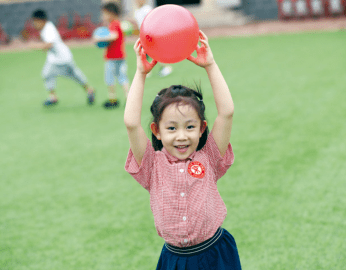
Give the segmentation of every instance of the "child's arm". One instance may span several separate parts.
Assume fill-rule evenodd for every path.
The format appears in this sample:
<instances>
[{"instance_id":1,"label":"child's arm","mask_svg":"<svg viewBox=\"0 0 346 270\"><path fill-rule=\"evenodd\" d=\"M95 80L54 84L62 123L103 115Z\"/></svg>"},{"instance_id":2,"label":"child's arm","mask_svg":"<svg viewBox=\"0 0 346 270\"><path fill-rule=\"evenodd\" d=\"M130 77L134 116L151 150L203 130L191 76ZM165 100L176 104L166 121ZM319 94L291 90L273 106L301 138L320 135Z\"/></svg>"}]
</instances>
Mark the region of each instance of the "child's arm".
<instances>
[{"instance_id":1,"label":"child's arm","mask_svg":"<svg viewBox=\"0 0 346 270\"><path fill-rule=\"evenodd\" d=\"M234 110L234 106L232 98L229 89L225 80L222 74L213 57L206 35L200 30L200 37L201 47L197 47L197 58L191 56L187 59L198 65L205 68L207 72L212 88L217 109L218 115L214 123L212 130L212 134L222 156L225 154L230 140L233 116Z\"/></svg>"},{"instance_id":2,"label":"child's arm","mask_svg":"<svg viewBox=\"0 0 346 270\"><path fill-rule=\"evenodd\" d=\"M37 50L41 50L46 51L52 48L53 47L53 43L49 43L41 42L38 44L28 45L30 46L29 48Z\"/></svg>"},{"instance_id":3,"label":"child's arm","mask_svg":"<svg viewBox=\"0 0 346 270\"><path fill-rule=\"evenodd\" d=\"M43 43L41 47L40 45L40 49L43 50L48 50L52 48L53 47L53 43L44 43L44 45Z\"/></svg>"},{"instance_id":4,"label":"child's arm","mask_svg":"<svg viewBox=\"0 0 346 270\"><path fill-rule=\"evenodd\" d=\"M100 42L112 42L118 39L119 35L117 32L110 32L110 35L107 37L98 38L96 37L93 38L95 43Z\"/></svg>"},{"instance_id":5,"label":"child's arm","mask_svg":"<svg viewBox=\"0 0 346 270\"><path fill-rule=\"evenodd\" d=\"M146 59L146 55L143 49L139 39L138 39L134 47L137 57L137 70L129 91L124 114L124 119L125 125L127 129L130 145L132 152L139 166L141 165L141 162L146 149L147 141L147 137L141 125L141 115L144 87L146 76L152 69L156 64L157 62L153 60L150 64Z\"/></svg>"}]
</instances>

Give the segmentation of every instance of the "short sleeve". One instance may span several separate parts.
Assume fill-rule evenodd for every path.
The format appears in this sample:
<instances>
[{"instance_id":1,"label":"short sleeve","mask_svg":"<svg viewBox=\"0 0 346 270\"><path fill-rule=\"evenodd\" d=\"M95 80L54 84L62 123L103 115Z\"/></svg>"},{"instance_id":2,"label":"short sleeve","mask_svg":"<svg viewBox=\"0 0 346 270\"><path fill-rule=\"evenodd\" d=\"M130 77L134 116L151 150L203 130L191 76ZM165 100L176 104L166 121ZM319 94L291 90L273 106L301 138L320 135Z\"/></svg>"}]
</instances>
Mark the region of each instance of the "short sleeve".
<instances>
[{"instance_id":1,"label":"short sleeve","mask_svg":"<svg viewBox=\"0 0 346 270\"><path fill-rule=\"evenodd\" d=\"M53 25L48 22L45 28L43 29L41 37L44 42L47 43L52 43L56 42L58 38L59 38L58 33L56 29Z\"/></svg>"},{"instance_id":2,"label":"short sleeve","mask_svg":"<svg viewBox=\"0 0 346 270\"><path fill-rule=\"evenodd\" d=\"M153 164L154 166L155 155L156 153L149 139L148 140L145 152L140 167L138 164L134 157L134 156L131 149L129 151L127 159L125 165L125 170L143 187L147 190L150 191L150 184L152 172Z\"/></svg>"},{"instance_id":3,"label":"short sleeve","mask_svg":"<svg viewBox=\"0 0 346 270\"><path fill-rule=\"evenodd\" d=\"M109 26L109 31L111 32L118 33L120 35L119 31L120 32L121 31L120 24L117 22L112 22Z\"/></svg>"},{"instance_id":4,"label":"short sleeve","mask_svg":"<svg viewBox=\"0 0 346 270\"><path fill-rule=\"evenodd\" d=\"M216 181L222 177L227 171L234 162L234 154L232 148L231 143L228 144L228 147L224 156L222 157L219 150L217 145L213 137L212 133L209 134L206 144L202 149L202 151L207 155L209 162L209 163L214 171L216 176Z\"/></svg>"}]
</instances>

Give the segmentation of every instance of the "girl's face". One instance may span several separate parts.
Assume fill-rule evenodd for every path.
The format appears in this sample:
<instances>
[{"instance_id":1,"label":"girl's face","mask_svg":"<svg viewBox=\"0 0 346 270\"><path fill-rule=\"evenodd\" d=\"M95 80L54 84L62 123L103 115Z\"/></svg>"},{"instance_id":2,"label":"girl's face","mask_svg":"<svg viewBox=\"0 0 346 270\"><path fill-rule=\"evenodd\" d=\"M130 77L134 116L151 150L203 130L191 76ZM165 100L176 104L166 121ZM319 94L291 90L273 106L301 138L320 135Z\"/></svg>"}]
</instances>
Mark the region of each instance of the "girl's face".
<instances>
[{"instance_id":1,"label":"girl's face","mask_svg":"<svg viewBox=\"0 0 346 270\"><path fill-rule=\"evenodd\" d=\"M151 130L158 140L161 140L164 148L173 156L177 157L179 159L184 160L196 150L199 143L199 140L203 133L207 125L206 121L201 122L197 112L191 105L181 105L171 104L164 109L159 123L159 127L154 123L151 124Z\"/></svg>"}]
</instances>

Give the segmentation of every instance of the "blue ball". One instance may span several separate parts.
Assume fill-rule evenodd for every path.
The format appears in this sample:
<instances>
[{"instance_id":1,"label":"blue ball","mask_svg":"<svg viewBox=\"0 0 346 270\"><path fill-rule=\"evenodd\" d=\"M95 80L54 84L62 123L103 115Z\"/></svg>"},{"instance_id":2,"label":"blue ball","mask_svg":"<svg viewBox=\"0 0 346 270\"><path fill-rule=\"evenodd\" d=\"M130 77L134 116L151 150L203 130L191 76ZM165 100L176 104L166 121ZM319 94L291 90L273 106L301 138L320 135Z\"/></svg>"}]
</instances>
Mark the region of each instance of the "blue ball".
<instances>
[{"instance_id":1,"label":"blue ball","mask_svg":"<svg viewBox=\"0 0 346 270\"><path fill-rule=\"evenodd\" d=\"M99 38L109 37L110 36L110 32L108 28L106 27L98 27L98 28L94 30L93 35L94 37ZM96 43L96 46L100 48L104 48L108 46L109 46L110 42L105 42L101 41L101 42Z\"/></svg>"}]
</instances>

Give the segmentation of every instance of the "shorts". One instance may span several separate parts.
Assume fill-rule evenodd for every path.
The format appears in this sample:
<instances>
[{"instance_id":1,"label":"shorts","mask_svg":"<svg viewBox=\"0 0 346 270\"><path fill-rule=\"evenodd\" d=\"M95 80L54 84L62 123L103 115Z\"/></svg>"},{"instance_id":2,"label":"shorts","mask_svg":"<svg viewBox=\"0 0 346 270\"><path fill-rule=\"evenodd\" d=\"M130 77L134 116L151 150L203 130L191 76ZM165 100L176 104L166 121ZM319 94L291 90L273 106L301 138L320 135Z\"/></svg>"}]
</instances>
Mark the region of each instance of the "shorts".
<instances>
[{"instance_id":1,"label":"shorts","mask_svg":"<svg viewBox=\"0 0 346 270\"><path fill-rule=\"evenodd\" d=\"M105 81L107 86L113 86L115 83L115 76L117 79L119 84L122 85L128 83L127 72L127 65L126 61L123 59L121 60L107 60L105 64Z\"/></svg>"},{"instance_id":2,"label":"shorts","mask_svg":"<svg viewBox=\"0 0 346 270\"><path fill-rule=\"evenodd\" d=\"M213 237L197 245L189 247L183 248L176 247L165 243L162 250L156 270L210 270L241 270L241 266L237 247L233 236L226 230L220 227Z\"/></svg>"},{"instance_id":3,"label":"shorts","mask_svg":"<svg viewBox=\"0 0 346 270\"><path fill-rule=\"evenodd\" d=\"M63 76L71 79L83 86L87 83L87 79L83 72L77 67L73 61L70 62L65 64L55 64L47 62L46 63L43 68L42 72L42 76L44 80L45 84L45 86L48 91L53 90L56 88L56 78L59 76Z\"/></svg>"}]
</instances>

